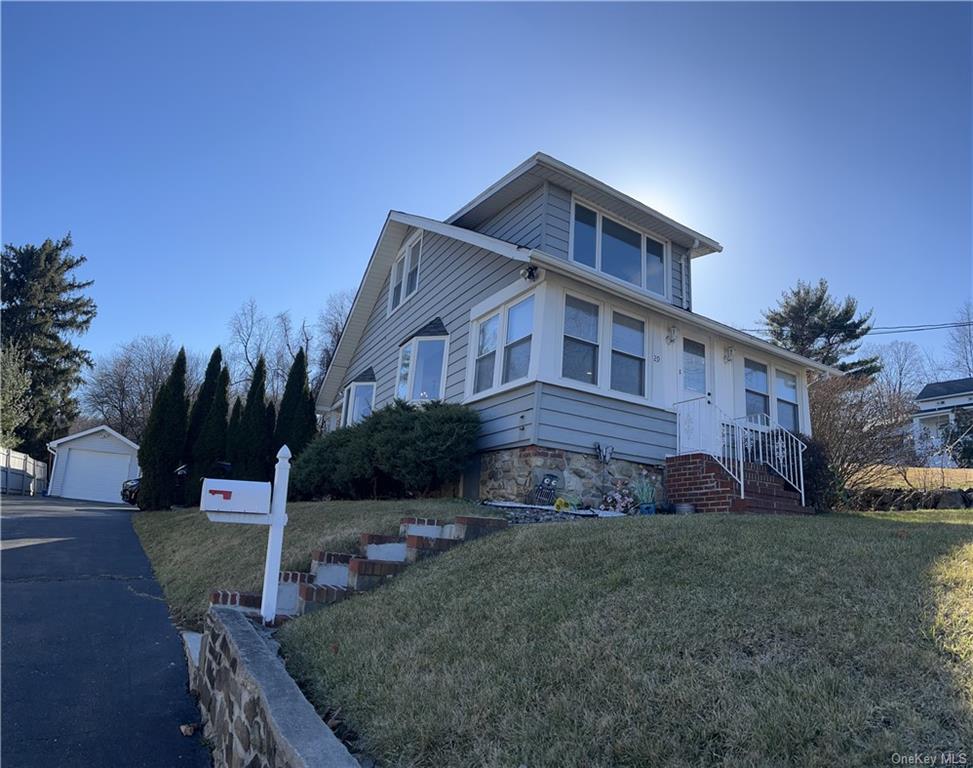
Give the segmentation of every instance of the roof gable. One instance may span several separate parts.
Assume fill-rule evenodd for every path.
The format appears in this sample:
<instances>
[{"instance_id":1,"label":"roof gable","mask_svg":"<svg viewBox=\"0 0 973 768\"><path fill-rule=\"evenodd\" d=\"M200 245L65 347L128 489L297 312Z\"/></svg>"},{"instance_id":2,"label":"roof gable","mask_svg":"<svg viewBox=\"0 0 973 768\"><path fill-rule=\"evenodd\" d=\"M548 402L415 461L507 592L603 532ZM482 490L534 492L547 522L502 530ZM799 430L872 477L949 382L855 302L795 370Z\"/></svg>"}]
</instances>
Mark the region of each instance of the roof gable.
<instances>
[{"instance_id":1,"label":"roof gable","mask_svg":"<svg viewBox=\"0 0 973 768\"><path fill-rule=\"evenodd\" d=\"M445 220L449 223L472 229L480 225L508 205L539 185L548 182L566 189L595 205L645 230L655 233L691 250L691 258L722 251L722 246L716 241L670 218L622 192L548 155L538 152L494 184L461 209Z\"/></svg>"},{"instance_id":2,"label":"roof gable","mask_svg":"<svg viewBox=\"0 0 973 768\"><path fill-rule=\"evenodd\" d=\"M139 445L130 440L107 425L100 425L48 442L48 448L55 448L65 443L81 438L101 432L106 433L122 442L128 446L137 450L139 449Z\"/></svg>"}]
</instances>

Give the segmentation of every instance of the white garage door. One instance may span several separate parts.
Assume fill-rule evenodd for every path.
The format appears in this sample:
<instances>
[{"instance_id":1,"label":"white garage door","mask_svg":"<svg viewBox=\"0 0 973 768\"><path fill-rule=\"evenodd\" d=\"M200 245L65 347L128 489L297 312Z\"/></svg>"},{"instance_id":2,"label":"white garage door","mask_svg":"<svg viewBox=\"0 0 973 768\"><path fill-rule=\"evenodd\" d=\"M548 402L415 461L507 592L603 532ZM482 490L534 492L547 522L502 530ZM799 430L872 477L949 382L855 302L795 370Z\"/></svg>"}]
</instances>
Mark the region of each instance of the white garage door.
<instances>
[{"instance_id":1,"label":"white garage door","mask_svg":"<svg viewBox=\"0 0 973 768\"><path fill-rule=\"evenodd\" d=\"M129 455L102 452L80 449L70 450L60 495L66 498L121 503L120 494L122 483L128 479L130 459Z\"/></svg>"}]
</instances>

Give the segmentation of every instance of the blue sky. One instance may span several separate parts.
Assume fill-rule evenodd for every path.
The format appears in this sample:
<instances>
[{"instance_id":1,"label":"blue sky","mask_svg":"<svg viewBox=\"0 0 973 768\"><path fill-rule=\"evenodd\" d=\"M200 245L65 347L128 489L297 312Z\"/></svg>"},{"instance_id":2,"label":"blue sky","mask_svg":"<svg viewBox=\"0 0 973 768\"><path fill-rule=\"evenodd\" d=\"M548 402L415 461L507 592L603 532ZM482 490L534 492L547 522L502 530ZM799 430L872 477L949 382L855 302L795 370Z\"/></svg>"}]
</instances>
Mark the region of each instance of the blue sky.
<instances>
[{"instance_id":1,"label":"blue sky","mask_svg":"<svg viewBox=\"0 0 973 768\"><path fill-rule=\"evenodd\" d=\"M389 208L440 218L448 215L535 151L543 150L722 242L725 251L694 262L694 308L705 315L746 328L797 279L828 278L835 293L856 295L882 325L948 321L973 291L971 220L971 4L363 4L6 4L2 6L2 241L19 244L72 233L100 311L84 343L98 355L138 334L169 333L178 341L203 352L225 339L229 315L251 295L265 311L313 318L331 290L356 287ZM945 335L935 331L910 337L938 352Z\"/></svg>"}]
</instances>

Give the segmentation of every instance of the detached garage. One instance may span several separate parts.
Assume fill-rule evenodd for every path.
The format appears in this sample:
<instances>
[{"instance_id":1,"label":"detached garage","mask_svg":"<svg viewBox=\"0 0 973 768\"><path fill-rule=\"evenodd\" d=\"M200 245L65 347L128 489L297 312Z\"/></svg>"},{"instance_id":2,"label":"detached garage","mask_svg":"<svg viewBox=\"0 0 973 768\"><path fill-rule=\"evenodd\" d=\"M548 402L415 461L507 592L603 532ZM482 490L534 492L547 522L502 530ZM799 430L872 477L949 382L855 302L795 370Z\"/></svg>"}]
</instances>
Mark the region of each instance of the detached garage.
<instances>
[{"instance_id":1,"label":"detached garage","mask_svg":"<svg viewBox=\"0 0 973 768\"><path fill-rule=\"evenodd\" d=\"M120 493L123 482L139 476L137 457L138 446L105 424L48 443L48 450L55 456L48 489L48 495L73 499L117 503L121 503Z\"/></svg>"}]
</instances>

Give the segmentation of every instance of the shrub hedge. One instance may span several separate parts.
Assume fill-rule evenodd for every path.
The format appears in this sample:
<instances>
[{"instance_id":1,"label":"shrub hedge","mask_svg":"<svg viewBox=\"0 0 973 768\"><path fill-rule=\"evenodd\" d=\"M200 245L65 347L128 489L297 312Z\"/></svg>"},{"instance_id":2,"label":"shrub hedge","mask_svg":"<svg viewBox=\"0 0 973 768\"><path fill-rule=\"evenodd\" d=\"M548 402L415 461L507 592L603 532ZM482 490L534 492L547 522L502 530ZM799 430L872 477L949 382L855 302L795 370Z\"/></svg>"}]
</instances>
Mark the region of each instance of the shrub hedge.
<instances>
[{"instance_id":1,"label":"shrub hedge","mask_svg":"<svg viewBox=\"0 0 973 768\"><path fill-rule=\"evenodd\" d=\"M475 451L479 422L478 412L465 406L434 402L419 407L397 400L354 426L336 430L316 438L293 464L290 485L296 498L306 499L327 497L344 498L393 497L427 495L456 480Z\"/></svg>"}]
</instances>

